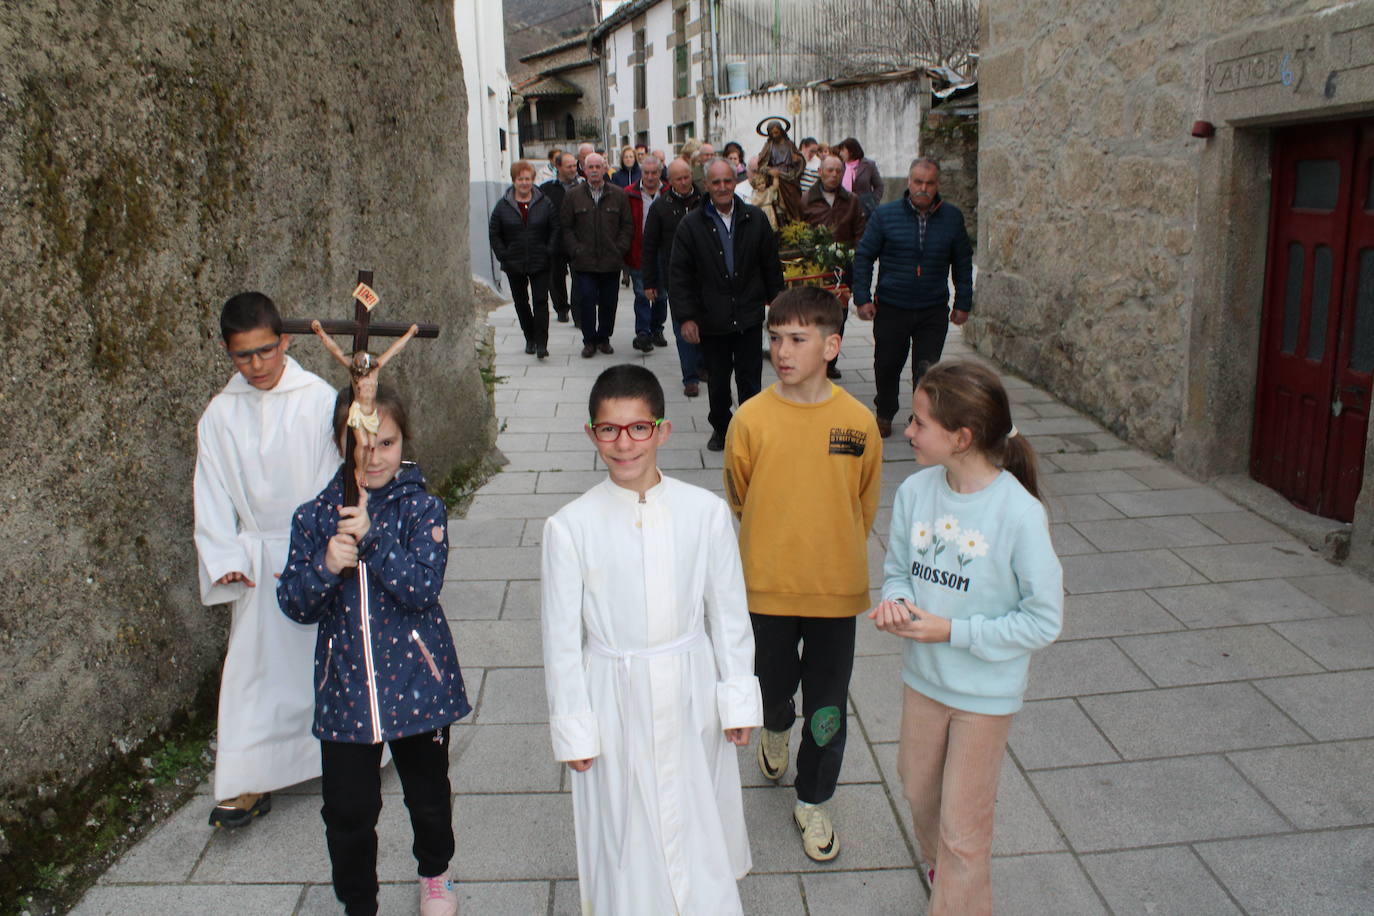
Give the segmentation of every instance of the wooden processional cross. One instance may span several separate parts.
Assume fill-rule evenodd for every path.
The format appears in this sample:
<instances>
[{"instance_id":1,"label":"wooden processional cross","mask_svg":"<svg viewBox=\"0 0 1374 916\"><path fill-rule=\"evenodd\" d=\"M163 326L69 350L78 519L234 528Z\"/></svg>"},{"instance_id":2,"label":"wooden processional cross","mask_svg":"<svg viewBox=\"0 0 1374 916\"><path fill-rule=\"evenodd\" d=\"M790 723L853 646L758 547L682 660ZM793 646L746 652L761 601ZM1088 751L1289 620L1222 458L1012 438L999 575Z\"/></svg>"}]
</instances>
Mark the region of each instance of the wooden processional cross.
<instances>
[{"instance_id":1,"label":"wooden processional cross","mask_svg":"<svg viewBox=\"0 0 1374 916\"><path fill-rule=\"evenodd\" d=\"M286 333L318 334L332 354L349 369L354 393L354 410L363 402L363 407L370 407L369 414L376 411L370 392L375 393L376 378L382 366L406 344L411 337L434 338L439 337L439 326L435 324L376 323L370 321L371 311L380 299L372 289L373 271L360 269L354 292L354 320L284 319L283 328ZM355 506L359 500L355 454L357 441L354 427L351 423L346 429L343 479L345 490L345 505ZM378 357L366 351L370 336L398 338L382 356ZM353 335L353 353L345 356L329 335Z\"/></svg>"}]
</instances>

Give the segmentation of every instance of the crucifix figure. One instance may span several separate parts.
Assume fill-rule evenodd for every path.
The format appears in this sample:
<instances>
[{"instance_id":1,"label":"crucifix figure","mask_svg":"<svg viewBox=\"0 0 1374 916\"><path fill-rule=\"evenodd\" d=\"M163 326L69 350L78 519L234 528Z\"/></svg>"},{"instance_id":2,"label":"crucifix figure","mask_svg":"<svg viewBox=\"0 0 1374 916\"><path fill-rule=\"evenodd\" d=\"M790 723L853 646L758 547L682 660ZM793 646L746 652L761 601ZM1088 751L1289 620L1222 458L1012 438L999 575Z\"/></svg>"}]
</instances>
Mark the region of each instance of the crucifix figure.
<instances>
[{"instance_id":1,"label":"crucifix figure","mask_svg":"<svg viewBox=\"0 0 1374 916\"><path fill-rule=\"evenodd\" d=\"M353 291L355 314L354 321L306 319L285 319L283 325L287 333L312 332L319 336L327 349L350 372L354 399L350 409L345 439L343 480L346 506L358 505L359 497L355 452L359 436L367 449L374 447L379 419L375 407L375 397L379 372L413 337L438 338L439 326L430 324L370 323L370 314L379 299L371 287L373 271L364 270L358 272L358 284ZM380 357L367 351L368 336L398 337ZM351 334L353 338L353 354L347 356L332 338L332 334Z\"/></svg>"}]
</instances>

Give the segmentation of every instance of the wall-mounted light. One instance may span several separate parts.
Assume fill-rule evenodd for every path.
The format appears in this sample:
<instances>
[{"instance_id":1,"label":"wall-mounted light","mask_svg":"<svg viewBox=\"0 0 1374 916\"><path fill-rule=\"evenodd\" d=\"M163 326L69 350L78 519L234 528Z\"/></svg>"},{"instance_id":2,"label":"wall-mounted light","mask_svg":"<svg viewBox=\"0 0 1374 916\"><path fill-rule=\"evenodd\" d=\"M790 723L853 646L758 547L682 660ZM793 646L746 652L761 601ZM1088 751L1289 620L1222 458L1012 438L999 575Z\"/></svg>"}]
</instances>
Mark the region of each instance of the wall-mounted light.
<instances>
[{"instance_id":1,"label":"wall-mounted light","mask_svg":"<svg viewBox=\"0 0 1374 916\"><path fill-rule=\"evenodd\" d=\"M1198 120L1193 123L1190 133L1192 137L1201 138L1209 138L1215 135L1215 127L1211 122L1203 120Z\"/></svg>"}]
</instances>

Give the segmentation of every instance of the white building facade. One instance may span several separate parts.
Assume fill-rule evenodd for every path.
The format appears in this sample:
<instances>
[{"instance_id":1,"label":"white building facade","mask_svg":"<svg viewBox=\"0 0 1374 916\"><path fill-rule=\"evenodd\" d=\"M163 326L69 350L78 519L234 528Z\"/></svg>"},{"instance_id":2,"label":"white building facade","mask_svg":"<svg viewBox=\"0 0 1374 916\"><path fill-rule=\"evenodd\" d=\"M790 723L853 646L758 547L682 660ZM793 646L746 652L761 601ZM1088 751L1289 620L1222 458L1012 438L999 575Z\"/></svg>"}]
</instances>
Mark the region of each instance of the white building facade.
<instances>
[{"instance_id":1,"label":"white building facade","mask_svg":"<svg viewBox=\"0 0 1374 916\"><path fill-rule=\"evenodd\" d=\"M500 290L505 280L490 251L487 228L488 216L508 184L516 133L510 110L510 84L505 62L504 12L502 0L454 0L454 18L457 41L462 61L468 104L470 191L470 240L472 272Z\"/></svg>"},{"instance_id":2,"label":"white building facade","mask_svg":"<svg viewBox=\"0 0 1374 916\"><path fill-rule=\"evenodd\" d=\"M623 146L643 144L651 150L660 148L672 156L687 138L704 138L709 128L706 100L713 95L711 0L633 0L618 7L591 31L600 54L606 98L605 117L605 144L609 155Z\"/></svg>"}]
</instances>

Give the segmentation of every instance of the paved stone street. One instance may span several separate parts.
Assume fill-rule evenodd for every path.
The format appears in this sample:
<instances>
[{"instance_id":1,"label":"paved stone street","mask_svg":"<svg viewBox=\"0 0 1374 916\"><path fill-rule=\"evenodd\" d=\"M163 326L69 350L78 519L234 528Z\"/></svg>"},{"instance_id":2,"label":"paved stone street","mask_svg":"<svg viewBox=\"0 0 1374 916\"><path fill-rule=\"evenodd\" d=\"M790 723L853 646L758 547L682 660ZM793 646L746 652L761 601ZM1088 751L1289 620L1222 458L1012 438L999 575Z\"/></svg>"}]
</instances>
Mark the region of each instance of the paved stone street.
<instances>
[{"instance_id":1,"label":"paved stone street","mask_svg":"<svg viewBox=\"0 0 1374 916\"><path fill-rule=\"evenodd\" d=\"M1064 635L1033 661L1028 702L1015 721L998 802L993 871L999 916L1095 914L1358 914L1374 910L1374 585L1323 560L1267 522L1120 440L1042 391L1008 376L1018 427L1039 449L1067 591ZM643 356L631 348L632 312L622 295L614 357L579 358L580 341L570 325L552 325L550 359L526 357L510 306L495 311L500 446L511 462L477 495L466 518L451 523L453 549L444 598L476 712L455 731L452 765L460 878L466 914L576 914L577 902L571 809L565 772L550 757L539 638L539 544L544 517L602 478L581 427L592 377L615 361L641 360L663 379L675 432L659 463L666 473L720 492L721 455L705 451L707 398L684 399L674 349ZM791 792L764 786L750 750L739 756L755 867L742 886L747 913L780 915L925 914L904 800L895 773L901 641L861 624L851 695L853 719L841 787L831 806L843 847L838 861L822 867L804 858L790 820ZM121 859L76 908L77 914L310 914L339 912L330 888L317 785L277 793L273 813L246 831L214 833L205 827L209 788ZM416 904L409 828L394 772L388 767L379 857L383 913L414 913ZM873 584L878 587L893 492L916 467L900 435L888 440L881 511L870 549ZM848 389L867 404L873 395L871 326L851 318L841 366ZM956 330L946 353L965 353Z\"/></svg>"}]
</instances>

